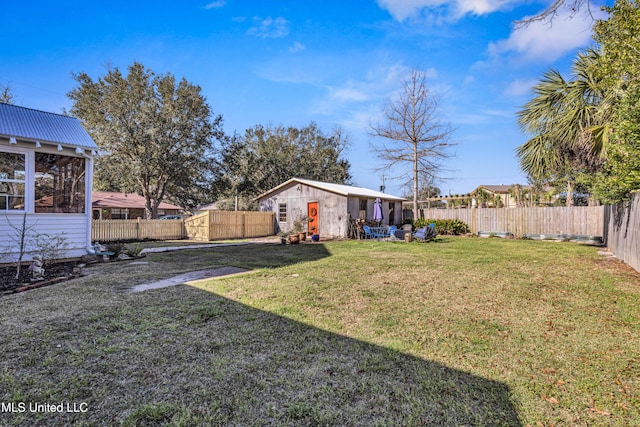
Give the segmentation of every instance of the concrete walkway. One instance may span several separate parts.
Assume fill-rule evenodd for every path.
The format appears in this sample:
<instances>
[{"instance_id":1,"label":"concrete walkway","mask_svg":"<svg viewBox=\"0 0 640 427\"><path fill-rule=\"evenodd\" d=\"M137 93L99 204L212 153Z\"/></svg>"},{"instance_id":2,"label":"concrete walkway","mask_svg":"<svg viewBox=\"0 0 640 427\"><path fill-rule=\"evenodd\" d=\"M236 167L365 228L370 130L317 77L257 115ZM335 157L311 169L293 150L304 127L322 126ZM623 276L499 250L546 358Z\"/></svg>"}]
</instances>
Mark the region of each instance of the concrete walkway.
<instances>
[{"instance_id":1,"label":"concrete walkway","mask_svg":"<svg viewBox=\"0 0 640 427\"><path fill-rule=\"evenodd\" d=\"M137 285L132 288L130 292L139 292L151 289L157 289L182 284L187 284L194 281L240 274L246 273L251 270L228 266L218 268L189 272L166 279L161 280L154 282ZM276 236L267 236L269 237L255 239L251 241L232 243L221 243L201 244L148 248L142 249L141 254L152 253L159 253L190 249L200 249L257 244L272 243L279 242L280 238Z\"/></svg>"},{"instance_id":2,"label":"concrete walkway","mask_svg":"<svg viewBox=\"0 0 640 427\"><path fill-rule=\"evenodd\" d=\"M130 292L141 292L146 290L163 288L183 284L188 284L195 281L240 274L241 274L251 271L246 269L229 266L213 269L203 270L186 273L169 278L149 283L137 285L132 288Z\"/></svg>"}]
</instances>

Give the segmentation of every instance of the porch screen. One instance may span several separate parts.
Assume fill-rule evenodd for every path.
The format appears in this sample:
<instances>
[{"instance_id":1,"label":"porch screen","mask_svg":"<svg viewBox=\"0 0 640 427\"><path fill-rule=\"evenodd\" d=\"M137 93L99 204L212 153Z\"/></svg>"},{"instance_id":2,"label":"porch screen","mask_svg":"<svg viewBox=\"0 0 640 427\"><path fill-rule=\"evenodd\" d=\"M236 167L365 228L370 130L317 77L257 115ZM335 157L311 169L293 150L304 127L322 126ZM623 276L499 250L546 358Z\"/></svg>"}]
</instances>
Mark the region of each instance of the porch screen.
<instances>
[{"instance_id":1,"label":"porch screen","mask_svg":"<svg viewBox=\"0 0 640 427\"><path fill-rule=\"evenodd\" d=\"M35 152L35 213L84 213L85 209L85 162L83 158Z\"/></svg>"}]
</instances>

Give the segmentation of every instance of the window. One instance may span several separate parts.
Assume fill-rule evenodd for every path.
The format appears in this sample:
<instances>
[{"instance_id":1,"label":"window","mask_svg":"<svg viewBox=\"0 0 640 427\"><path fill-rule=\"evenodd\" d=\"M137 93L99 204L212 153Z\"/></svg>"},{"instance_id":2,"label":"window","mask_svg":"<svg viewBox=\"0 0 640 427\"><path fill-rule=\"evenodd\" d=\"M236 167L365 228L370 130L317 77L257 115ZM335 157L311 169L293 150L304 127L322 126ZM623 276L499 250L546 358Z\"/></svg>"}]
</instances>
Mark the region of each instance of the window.
<instances>
[{"instance_id":1,"label":"window","mask_svg":"<svg viewBox=\"0 0 640 427\"><path fill-rule=\"evenodd\" d=\"M25 210L26 160L26 155L19 153L0 152L0 210Z\"/></svg>"},{"instance_id":2,"label":"window","mask_svg":"<svg viewBox=\"0 0 640 427\"><path fill-rule=\"evenodd\" d=\"M85 209L85 159L55 154L41 153L35 152L35 213L84 213Z\"/></svg>"},{"instance_id":3,"label":"window","mask_svg":"<svg viewBox=\"0 0 640 427\"><path fill-rule=\"evenodd\" d=\"M112 208L111 211L111 219L128 219L129 213L129 209L125 208Z\"/></svg>"},{"instance_id":4,"label":"window","mask_svg":"<svg viewBox=\"0 0 640 427\"><path fill-rule=\"evenodd\" d=\"M281 222L287 222L287 207L286 203L282 203L278 205L278 221Z\"/></svg>"},{"instance_id":5,"label":"window","mask_svg":"<svg viewBox=\"0 0 640 427\"><path fill-rule=\"evenodd\" d=\"M367 199L359 199L359 213L358 218L361 219L366 220L367 218Z\"/></svg>"},{"instance_id":6,"label":"window","mask_svg":"<svg viewBox=\"0 0 640 427\"><path fill-rule=\"evenodd\" d=\"M395 202L389 202L389 209L388 222L391 226L395 221Z\"/></svg>"}]
</instances>

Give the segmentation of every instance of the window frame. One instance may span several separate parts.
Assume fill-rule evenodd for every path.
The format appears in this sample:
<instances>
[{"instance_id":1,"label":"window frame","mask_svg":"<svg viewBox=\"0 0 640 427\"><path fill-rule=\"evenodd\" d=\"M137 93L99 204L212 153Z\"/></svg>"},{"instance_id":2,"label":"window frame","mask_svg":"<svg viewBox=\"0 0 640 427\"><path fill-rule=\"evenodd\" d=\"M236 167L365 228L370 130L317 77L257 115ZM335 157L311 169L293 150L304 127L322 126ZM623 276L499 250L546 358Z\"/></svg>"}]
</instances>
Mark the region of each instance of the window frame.
<instances>
[{"instance_id":1,"label":"window frame","mask_svg":"<svg viewBox=\"0 0 640 427\"><path fill-rule=\"evenodd\" d=\"M286 223L288 218L287 211L287 203L278 203L278 222L282 223ZM283 210L284 207L284 212Z\"/></svg>"},{"instance_id":2,"label":"window frame","mask_svg":"<svg viewBox=\"0 0 640 427\"><path fill-rule=\"evenodd\" d=\"M33 155L33 151L20 147L0 145L0 152L5 153L24 155L24 169L25 175L23 180L12 178L6 178L0 179L0 182L22 183L24 187L23 201L24 209L4 209L0 208L0 212L3 214L22 214L33 211L32 194L30 183L32 174Z\"/></svg>"},{"instance_id":3,"label":"window frame","mask_svg":"<svg viewBox=\"0 0 640 427\"><path fill-rule=\"evenodd\" d=\"M88 185L88 168L87 159L84 157L70 155L67 153L55 152L43 149L33 150L31 166L33 173L33 177L30 185L33 192L31 198L32 208L31 212L35 214L42 215L54 214L55 215L87 215L87 200L89 196ZM65 157L82 162L82 185L78 187L82 189L83 194L82 203L75 206L81 208L81 212L73 211L66 211L70 208L67 206L63 207L61 211L54 212L36 211L36 180L36 160L39 155ZM52 190L55 198L55 192L62 189L53 187ZM67 196L67 195L62 187L63 196Z\"/></svg>"}]
</instances>

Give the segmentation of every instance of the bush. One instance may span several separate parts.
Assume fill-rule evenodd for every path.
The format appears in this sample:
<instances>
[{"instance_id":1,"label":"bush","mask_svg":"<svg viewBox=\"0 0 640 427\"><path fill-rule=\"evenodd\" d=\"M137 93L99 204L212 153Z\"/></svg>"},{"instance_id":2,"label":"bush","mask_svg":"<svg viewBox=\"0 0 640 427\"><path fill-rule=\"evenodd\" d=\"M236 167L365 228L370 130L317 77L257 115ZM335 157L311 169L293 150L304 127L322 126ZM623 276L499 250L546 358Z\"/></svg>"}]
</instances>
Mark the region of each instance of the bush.
<instances>
[{"instance_id":1,"label":"bush","mask_svg":"<svg viewBox=\"0 0 640 427\"><path fill-rule=\"evenodd\" d=\"M467 224L459 219L453 219L449 220L443 219L430 219L420 218L414 222L414 228L421 228L427 226L432 223L435 224L435 228L438 235L458 235L465 234L469 232L469 228Z\"/></svg>"}]
</instances>

